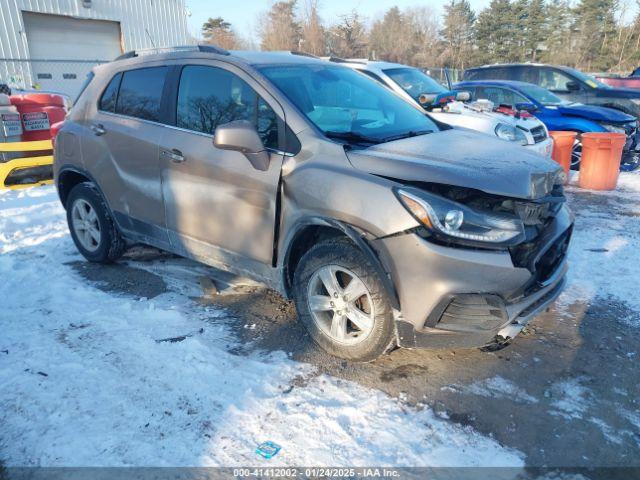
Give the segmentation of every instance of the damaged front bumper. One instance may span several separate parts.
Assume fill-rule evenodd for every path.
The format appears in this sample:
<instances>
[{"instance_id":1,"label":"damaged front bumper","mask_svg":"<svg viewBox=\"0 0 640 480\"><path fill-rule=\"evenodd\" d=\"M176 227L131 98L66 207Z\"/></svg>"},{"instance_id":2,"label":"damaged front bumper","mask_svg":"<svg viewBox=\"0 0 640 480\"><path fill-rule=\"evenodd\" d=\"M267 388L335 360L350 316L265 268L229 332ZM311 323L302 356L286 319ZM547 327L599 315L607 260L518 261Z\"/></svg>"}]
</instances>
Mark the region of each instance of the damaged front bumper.
<instances>
[{"instance_id":1,"label":"damaged front bumper","mask_svg":"<svg viewBox=\"0 0 640 480\"><path fill-rule=\"evenodd\" d=\"M516 266L509 251L478 250L443 246L432 243L412 233L375 240L374 245L385 259L394 259L386 265L396 286L401 308L396 319L399 346L410 348L445 348L478 347L508 341L516 336L530 320L543 311L558 297L564 287L567 268L565 252L570 239L573 217L565 205L545 232L543 241L529 265Z\"/></svg>"}]
</instances>

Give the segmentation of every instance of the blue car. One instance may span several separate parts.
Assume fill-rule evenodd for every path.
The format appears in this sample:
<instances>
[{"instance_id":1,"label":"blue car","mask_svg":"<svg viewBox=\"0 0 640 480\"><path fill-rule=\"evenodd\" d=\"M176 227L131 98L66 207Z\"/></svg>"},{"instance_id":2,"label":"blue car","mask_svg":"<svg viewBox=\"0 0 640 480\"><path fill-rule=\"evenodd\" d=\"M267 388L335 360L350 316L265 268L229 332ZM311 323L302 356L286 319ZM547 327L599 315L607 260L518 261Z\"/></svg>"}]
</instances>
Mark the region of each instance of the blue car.
<instances>
[{"instance_id":1,"label":"blue car","mask_svg":"<svg viewBox=\"0 0 640 480\"><path fill-rule=\"evenodd\" d=\"M510 105L531 111L550 130L560 130L575 131L580 133L589 132L612 132L625 133L627 137L621 166L621 170L634 170L640 163L640 154L637 139L637 118L615 109L591 105L584 105L563 100L550 91L533 84L517 81L495 80L483 80L481 81L467 81L458 83L453 86L456 91L469 91L472 100L483 99L488 99L496 105ZM574 149L572 160L572 168L578 169L581 156L581 146L578 142Z\"/></svg>"}]
</instances>

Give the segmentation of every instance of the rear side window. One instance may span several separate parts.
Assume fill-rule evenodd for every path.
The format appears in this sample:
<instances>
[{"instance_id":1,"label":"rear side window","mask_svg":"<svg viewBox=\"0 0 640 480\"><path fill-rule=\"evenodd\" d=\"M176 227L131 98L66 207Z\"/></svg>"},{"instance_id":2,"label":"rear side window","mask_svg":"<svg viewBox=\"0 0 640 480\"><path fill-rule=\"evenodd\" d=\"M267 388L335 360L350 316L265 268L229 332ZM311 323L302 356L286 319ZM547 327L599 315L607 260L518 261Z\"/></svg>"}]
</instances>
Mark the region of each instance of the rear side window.
<instances>
[{"instance_id":1,"label":"rear side window","mask_svg":"<svg viewBox=\"0 0 640 480\"><path fill-rule=\"evenodd\" d=\"M114 76L105 89L100 99L99 104L99 110L113 113L115 112L116 104L120 82L122 77L122 73L118 73L118 74Z\"/></svg>"},{"instance_id":2,"label":"rear side window","mask_svg":"<svg viewBox=\"0 0 640 480\"><path fill-rule=\"evenodd\" d=\"M176 123L178 127L208 134L213 134L217 126L237 120L246 120L252 122L256 127L265 147L278 149L278 119L273 109L243 80L235 74L220 68L204 66L185 66L182 71L178 94Z\"/></svg>"},{"instance_id":3,"label":"rear side window","mask_svg":"<svg viewBox=\"0 0 640 480\"><path fill-rule=\"evenodd\" d=\"M127 71L123 73L122 79L116 103L116 109L115 113L152 121L160 121L160 106L165 79L169 68L164 66L162 67L153 67Z\"/></svg>"}]
</instances>

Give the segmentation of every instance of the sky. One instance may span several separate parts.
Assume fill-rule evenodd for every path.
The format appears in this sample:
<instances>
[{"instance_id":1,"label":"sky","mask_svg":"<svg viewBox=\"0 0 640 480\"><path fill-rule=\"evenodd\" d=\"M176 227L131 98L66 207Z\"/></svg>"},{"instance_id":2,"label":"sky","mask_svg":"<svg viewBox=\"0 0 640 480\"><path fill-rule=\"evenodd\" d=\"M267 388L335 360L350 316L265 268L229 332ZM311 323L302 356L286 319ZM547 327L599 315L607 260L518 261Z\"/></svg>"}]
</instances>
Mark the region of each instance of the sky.
<instances>
[{"instance_id":1,"label":"sky","mask_svg":"<svg viewBox=\"0 0 640 480\"><path fill-rule=\"evenodd\" d=\"M221 17L228 21L241 36L250 39L256 39L256 20L259 14L267 10L275 2L271 0L186 0L187 9L191 12L189 23L191 34L198 37L203 23L210 17ZM326 24L337 23L341 14L347 13L355 9L370 21L382 16L387 9L395 5L401 8L420 6L431 6L437 13L442 13L442 7L449 0L320 0L321 17ZM490 0L470 0L472 7L477 11L488 5Z\"/></svg>"}]
</instances>

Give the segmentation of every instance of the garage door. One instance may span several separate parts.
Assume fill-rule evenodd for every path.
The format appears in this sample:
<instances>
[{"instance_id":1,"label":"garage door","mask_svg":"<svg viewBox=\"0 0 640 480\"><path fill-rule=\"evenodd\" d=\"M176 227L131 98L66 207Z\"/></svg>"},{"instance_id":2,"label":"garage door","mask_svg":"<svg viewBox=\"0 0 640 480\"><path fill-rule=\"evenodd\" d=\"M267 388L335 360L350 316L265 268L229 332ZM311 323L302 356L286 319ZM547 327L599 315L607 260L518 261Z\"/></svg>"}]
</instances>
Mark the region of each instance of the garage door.
<instances>
[{"instance_id":1,"label":"garage door","mask_svg":"<svg viewBox=\"0 0 640 480\"><path fill-rule=\"evenodd\" d=\"M96 60L109 61L122 53L120 27L118 22L82 19L56 15L22 12L30 56L34 61L32 65L33 83L38 85L43 90L60 92L75 97L90 69L96 64Z\"/></svg>"}]
</instances>

